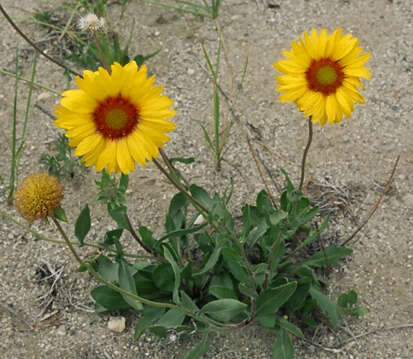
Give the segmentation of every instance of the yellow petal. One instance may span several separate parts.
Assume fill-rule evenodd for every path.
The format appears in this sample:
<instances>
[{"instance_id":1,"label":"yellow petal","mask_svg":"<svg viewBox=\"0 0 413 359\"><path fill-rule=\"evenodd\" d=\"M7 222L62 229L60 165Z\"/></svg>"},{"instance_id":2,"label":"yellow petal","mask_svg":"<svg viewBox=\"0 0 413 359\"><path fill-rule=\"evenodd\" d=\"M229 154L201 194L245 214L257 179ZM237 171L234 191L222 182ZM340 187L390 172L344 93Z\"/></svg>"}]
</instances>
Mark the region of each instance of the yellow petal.
<instances>
[{"instance_id":1,"label":"yellow petal","mask_svg":"<svg viewBox=\"0 0 413 359\"><path fill-rule=\"evenodd\" d=\"M336 98L334 94L331 94L326 97L326 112L327 118L330 123L334 123L336 119L338 112L338 104Z\"/></svg>"},{"instance_id":2,"label":"yellow petal","mask_svg":"<svg viewBox=\"0 0 413 359\"><path fill-rule=\"evenodd\" d=\"M144 123L150 126L158 131L165 132L169 132L175 129L177 127L174 123L167 120L152 118L145 117L138 125L138 128L141 123Z\"/></svg>"},{"instance_id":3,"label":"yellow petal","mask_svg":"<svg viewBox=\"0 0 413 359\"><path fill-rule=\"evenodd\" d=\"M354 106L350 96L348 96L343 88L338 88L336 92L336 97L339 104L343 112L347 117L351 117Z\"/></svg>"},{"instance_id":4,"label":"yellow petal","mask_svg":"<svg viewBox=\"0 0 413 359\"><path fill-rule=\"evenodd\" d=\"M158 157L159 154L158 147L154 145L154 143L148 138L142 133L144 132L138 130L134 132L134 135L137 141L141 144L144 149L146 153L145 157L149 160L152 161L152 157L154 158Z\"/></svg>"},{"instance_id":5,"label":"yellow petal","mask_svg":"<svg viewBox=\"0 0 413 359\"><path fill-rule=\"evenodd\" d=\"M106 146L106 141L103 137L102 140L93 150L86 154L82 157L82 161L83 161L85 166L88 167L96 164L99 157L101 153L104 149Z\"/></svg>"},{"instance_id":6,"label":"yellow petal","mask_svg":"<svg viewBox=\"0 0 413 359\"><path fill-rule=\"evenodd\" d=\"M110 166L114 167L114 163L116 162L116 141L111 140L107 140L105 144L105 147L99 156L96 165L96 169L97 171L101 171L105 168L108 170ZM109 171L109 173L111 172L113 171Z\"/></svg>"},{"instance_id":7,"label":"yellow petal","mask_svg":"<svg viewBox=\"0 0 413 359\"><path fill-rule=\"evenodd\" d=\"M304 87L300 87L300 88L286 92L280 96L280 101L282 102L286 102L295 101L299 99L307 90L308 89Z\"/></svg>"},{"instance_id":8,"label":"yellow petal","mask_svg":"<svg viewBox=\"0 0 413 359\"><path fill-rule=\"evenodd\" d=\"M136 137L135 135L136 130L135 132L131 133L126 139L130 153L135 161L139 163L141 166L145 167L146 163L145 158L148 156L146 151L143 147L141 143L139 142L140 140L137 135Z\"/></svg>"},{"instance_id":9,"label":"yellow petal","mask_svg":"<svg viewBox=\"0 0 413 359\"><path fill-rule=\"evenodd\" d=\"M72 137L76 137L80 136L80 137L84 138L93 134L96 130L95 124L92 122L88 122L80 126L78 126L70 129L66 132L66 136L70 138Z\"/></svg>"},{"instance_id":10,"label":"yellow petal","mask_svg":"<svg viewBox=\"0 0 413 359\"><path fill-rule=\"evenodd\" d=\"M320 58L324 58L325 57L325 53L327 46L328 40L327 31L326 29L322 29L320 33L319 43L318 47L318 51Z\"/></svg>"},{"instance_id":11,"label":"yellow petal","mask_svg":"<svg viewBox=\"0 0 413 359\"><path fill-rule=\"evenodd\" d=\"M98 133L95 133L90 136L85 137L79 144L74 152L74 155L79 156L81 156L90 152L100 145L100 143L104 141L102 135Z\"/></svg>"},{"instance_id":12,"label":"yellow petal","mask_svg":"<svg viewBox=\"0 0 413 359\"><path fill-rule=\"evenodd\" d=\"M82 90L68 90L62 93L61 105L66 108L72 111L80 113L92 113L97 106L96 100L88 95Z\"/></svg>"},{"instance_id":13,"label":"yellow petal","mask_svg":"<svg viewBox=\"0 0 413 359\"><path fill-rule=\"evenodd\" d=\"M304 73L307 69L306 67L300 66L297 64L289 60L280 60L274 64L274 67L279 71L283 73L295 75L293 74L300 74Z\"/></svg>"},{"instance_id":14,"label":"yellow petal","mask_svg":"<svg viewBox=\"0 0 413 359\"><path fill-rule=\"evenodd\" d=\"M126 139L122 139L118 141L117 146L117 153L116 155L117 163L121 172L125 174L128 174L134 170L134 163L132 160L131 155L129 151L128 146Z\"/></svg>"}]
</instances>

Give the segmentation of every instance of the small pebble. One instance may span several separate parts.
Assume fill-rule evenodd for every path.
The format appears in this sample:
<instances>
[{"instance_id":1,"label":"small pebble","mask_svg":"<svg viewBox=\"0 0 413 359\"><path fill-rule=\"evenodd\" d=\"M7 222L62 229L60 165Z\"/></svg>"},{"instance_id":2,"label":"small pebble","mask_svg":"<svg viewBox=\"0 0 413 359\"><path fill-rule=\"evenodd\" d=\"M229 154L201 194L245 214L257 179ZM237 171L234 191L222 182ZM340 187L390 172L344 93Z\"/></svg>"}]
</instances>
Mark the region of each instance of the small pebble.
<instances>
[{"instance_id":1,"label":"small pebble","mask_svg":"<svg viewBox=\"0 0 413 359\"><path fill-rule=\"evenodd\" d=\"M120 333L124 331L125 327L126 320L124 317L120 316L118 317L111 317L109 320L108 325L108 329L115 332Z\"/></svg>"}]
</instances>

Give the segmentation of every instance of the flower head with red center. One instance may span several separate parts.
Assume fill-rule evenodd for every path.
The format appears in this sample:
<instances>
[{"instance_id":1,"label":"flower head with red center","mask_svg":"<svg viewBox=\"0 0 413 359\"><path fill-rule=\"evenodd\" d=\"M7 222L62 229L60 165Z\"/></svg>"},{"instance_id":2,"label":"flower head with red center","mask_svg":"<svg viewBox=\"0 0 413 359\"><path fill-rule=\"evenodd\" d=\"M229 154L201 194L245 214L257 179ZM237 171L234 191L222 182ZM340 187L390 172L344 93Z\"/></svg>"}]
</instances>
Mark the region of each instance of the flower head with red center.
<instances>
[{"instance_id":1,"label":"flower head with red center","mask_svg":"<svg viewBox=\"0 0 413 359\"><path fill-rule=\"evenodd\" d=\"M26 177L16 190L14 197L18 210L22 217L31 222L38 219L45 219L48 215L52 215L55 209L58 209L63 198L63 187L57 178L46 173L35 173Z\"/></svg>"},{"instance_id":2,"label":"flower head with red center","mask_svg":"<svg viewBox=\"0 0 413 359\"><path fill-rule=\"evenodd\" d=\"M138 70L137 63L133 61L124 66L114 63L111 67L111 74L101 67L95 72L87 70L83 72L83 78L77 77L76 82L80 89L70 90L63 92L60 105L56 107L56 126L66 130L66 136L70 139L69 143L72 147L76 147L74 154L81 157L86 166L95 165L97 172L105 169L107 173L114 172L128 174L134 170L136 162L145 167L147 160L151 161L158 156L160 147L170 140L165 134L177 127L167 119L177 114L171 107L173 102L169 97L161 95L163 88L154 86L154 77L147 78L147 66L141 66Z\"/></svg>"},{"instance_id":3,"label":"flower head with red center","mask_svg":"<svg viewBox=\"0 0 413 359\"><path fill-rule=\"evenodd\" d=\"M364 99L358 88L363 88L360 78L371 78L370 70L364 65L370 57L369 53L360 54L364 49L358 46L359 40L350 34L343 36L341 27L329 36L326 29L322 29L319 34L314 28L309 35L306 31L301 39L297 42L293 41L291 51L283 50L283 54L286 58L274 63L274 67L284 75L275 77L280 86L276 89L282 93L280 99L283 103L293 101L306 116L311 116L313 122L319 122L322 126L328 122L333 123L340 122L344 115L350 117L354 108L354 102L364 104Z\"/></svg>"}]
</instances>

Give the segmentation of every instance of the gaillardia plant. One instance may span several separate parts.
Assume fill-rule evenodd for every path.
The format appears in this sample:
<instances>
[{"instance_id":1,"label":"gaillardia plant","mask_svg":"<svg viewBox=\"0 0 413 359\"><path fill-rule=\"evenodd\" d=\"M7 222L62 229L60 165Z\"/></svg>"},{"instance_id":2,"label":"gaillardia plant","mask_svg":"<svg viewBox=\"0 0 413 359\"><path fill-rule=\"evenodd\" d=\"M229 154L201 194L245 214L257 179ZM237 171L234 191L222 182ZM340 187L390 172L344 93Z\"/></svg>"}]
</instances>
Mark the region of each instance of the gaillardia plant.
<instances>
[{"instance_id":1,"label":"gaillardia plant","mask_svg":"<svg viewBox=\"0 0 413 359\"><path fill-rule=\"evenodd\" d=\"M174 166L174 162L191 163L193 158L168 158L161 147L170 139L165 135L177 126L168 120L176 114L170 97L161 95L163 88L154 86L155 77L147 78L147 68L132 61L123 66L117 62L94 71L85 70L76 80L79 89L65 91L56 110L56 126L65 130L70 144L86 166L93 166L102 173L101 180L95 182L99 189L97 199L107 205L108 215L114 220L114 227L93 242L86 241L92 223L89 205L85 204L76 219L73 232L78 242L71 241L58 220L67 220L59 206L64 192L57 179L46 174L28 176L16 193L16 204L22 216L30 221L50 215L64 241L52 240L21 224L0 210L0 214L35 234L37 238L66 245L79 265L78 271L88 271L100 284L91 291L98 312L117 310L134 310L140 313L133 336L138 339L146 329L160 336L200 334L201 340L186 354L185 359L201 358L208 350L210 333L241 328L254 322L277 335L272 349L273 358L291 359L294 355L291 335L305 340L303 328L317 329L323 316L336 328L343 314L360 315L364 313L357 305L357 296L351 291L336 302L327 296L322 272L353 252L350 248L321 240L330 218L321 218L319 210L301 190L304 178L305 157L312 137L312 121L322 124L340 122L343 115L351 116L355 102L362 103L360 77L370 77L369 70L363 66L370 54L362 54L357 40L337 30L329 36L324 28L319 34L314 29L297 42L292 42L292 50L283 52L287 59L278 61L274 66L284 74L277 78L282 101L293 101L309 118L310 140L303 157L301 181L298 190L284 170L285 183L278 200L264 189L258 193L254 204L243 203L239 216L234 216L228 205L235 186L211 193L188 181ZM126 192L129 182L128 174L135 170L135 161L144 166L151 160L178 191L172 197L164 220L164 233L153 232L142 224L135 226L128 216ZM129 233L146 255L126 251L124 232ZM88 246L98 249L91 254L78 254L76 247ZM219 114L219 104L215 101L215 111ZM160 153L163 162L156 160ZM117 178L112 172L122 174Z\"/></svg>"},{"instance_id":2,"label":"gaillardia plant","mask_svg":"<svg viewBox=\"0 0 413 359\"><path fill-rule=\"evenodd\" d=\"M60 105L56 106L56 126L66 130L66 136L70 138L69 145L76 148L75 155L82 156L82 161L88 166L94 165L97 171L102 171L128 174L134 170L136 162L145 167L146 159L150 161L158 156L160 147L170 140L164 133L174 130L176 125L166 119L174 116L176 112L170 108L174 102L168 97L161 94L164 87L153 85L155 77L147 78L147 68L143 65L138 69L136 62L132 61L123 66L115 62L111 67L111 73L101 67L95 73L86 69L83 73L83 78L77 77L76 82L80 89L69 90L62 93L62 99Z\"/></svg>"},{"instance_id":3,"label":"gaillardia plant","mask_svg":"<svg viewBox=\"0 0 413 359\"><path fill-rule=\"evenodd\" d=\"M328 122L333 123L341 122L344 115L350 117L354 108L354 102L363 104L364 100L358 88L364 88L359 78L371 78L370 70L364 66L370 57L369 53L362 53L363 48L358 46L360 41L350 34L342 35L342 31L339 27L330 36L324 28L319 33L314 28L309 35L306 31L298 41L291 41L291 51L283 50L285 58L274 63L274 67L284 75L275 77L280 86L276 89L281 92L280 101L285 102L294 101L298 107L307 117L311 116L312 121L324 125Z\"/></svg>"}]
</instances>

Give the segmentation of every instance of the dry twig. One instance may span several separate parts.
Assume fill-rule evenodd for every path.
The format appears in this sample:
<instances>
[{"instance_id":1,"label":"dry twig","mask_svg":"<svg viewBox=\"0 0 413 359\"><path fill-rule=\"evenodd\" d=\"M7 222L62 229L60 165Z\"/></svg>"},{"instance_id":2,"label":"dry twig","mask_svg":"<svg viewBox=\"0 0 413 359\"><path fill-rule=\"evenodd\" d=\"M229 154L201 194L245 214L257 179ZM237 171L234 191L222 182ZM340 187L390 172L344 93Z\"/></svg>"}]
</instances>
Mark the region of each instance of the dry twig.
<instances>
[{"instance_id":1,"label":"dry twig","mask_svg":"<svg viewBox=\"0 0 413 359\"><path fill-rule=\"evenodd\" d=\"M340 246L344 246L353 239L360 230L367 224L369 220L378 208L384 196L388 191L389 190L396 170L400 158L400 154L396 160L393 167L391 174L382 192L378 198L376 202L366 218L356 229Z\"/></svg>"}]
</instances>

